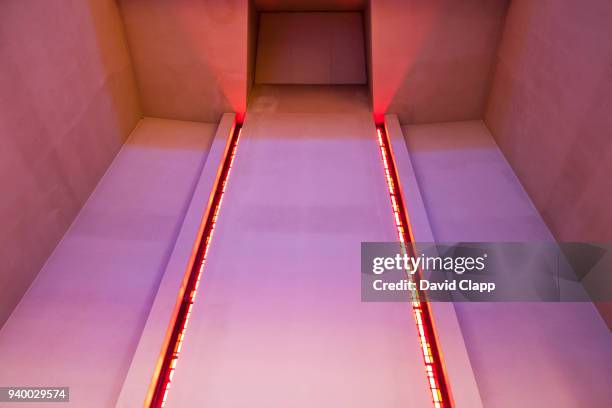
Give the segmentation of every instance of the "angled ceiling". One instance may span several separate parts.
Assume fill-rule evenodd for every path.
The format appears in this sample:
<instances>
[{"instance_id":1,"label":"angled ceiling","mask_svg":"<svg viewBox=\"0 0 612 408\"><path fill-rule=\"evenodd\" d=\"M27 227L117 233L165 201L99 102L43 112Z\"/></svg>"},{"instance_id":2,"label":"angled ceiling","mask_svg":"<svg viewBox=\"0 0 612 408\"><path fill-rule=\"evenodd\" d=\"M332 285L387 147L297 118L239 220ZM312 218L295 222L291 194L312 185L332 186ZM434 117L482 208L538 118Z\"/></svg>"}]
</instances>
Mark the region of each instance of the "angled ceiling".
<instances>
[{"instance_id":1,"label":"angled ceiling","mask_svg":"<svg viewBox=\"0 0 612 408\"><path fill-rule=\"evenodd\" d=\"M252 77L257 34L257 13L252 12L253 7L261 11L319 11L364 10L365 27L369 74L374 112L379 116L384 113L397 113L402 123L430 123L481 118L489 92L496 54L509 0L188 0L118 0L137 79L143 112L146 116L216 123L223 112L245 112Z\"/></svg>"}]
</instances>

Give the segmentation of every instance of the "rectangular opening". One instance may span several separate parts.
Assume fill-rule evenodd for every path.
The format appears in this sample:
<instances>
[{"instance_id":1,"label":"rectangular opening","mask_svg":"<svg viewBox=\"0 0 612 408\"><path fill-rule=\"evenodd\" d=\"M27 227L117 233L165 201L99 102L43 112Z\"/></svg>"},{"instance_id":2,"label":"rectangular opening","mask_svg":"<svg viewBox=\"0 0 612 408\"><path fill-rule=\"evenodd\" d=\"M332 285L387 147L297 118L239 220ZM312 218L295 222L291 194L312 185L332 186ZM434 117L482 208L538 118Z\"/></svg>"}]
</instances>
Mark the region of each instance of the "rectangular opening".
<instances>
[{"instance_id":1,"label":"rectangular opening","mask_svg":"<svg viewBox=\"0 0 612 408\"><path fill-rule=\"evenodd\" d=\"M256 62L255 84L316 84L320 85L341 84L367 84L367 78L363 13L357 11L352 12L261 12L259 18L259 27Z\"/></svg>"}]
</instances>

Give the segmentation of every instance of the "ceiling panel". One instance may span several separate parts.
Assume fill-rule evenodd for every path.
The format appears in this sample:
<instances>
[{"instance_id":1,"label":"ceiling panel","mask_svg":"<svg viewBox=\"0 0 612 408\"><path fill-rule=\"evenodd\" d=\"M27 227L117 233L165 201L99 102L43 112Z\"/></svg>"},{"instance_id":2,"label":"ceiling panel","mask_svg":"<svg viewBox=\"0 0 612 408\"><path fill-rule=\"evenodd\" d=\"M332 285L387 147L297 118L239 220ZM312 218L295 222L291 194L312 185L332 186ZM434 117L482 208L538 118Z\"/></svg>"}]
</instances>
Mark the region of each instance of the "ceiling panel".
<instances>
[{"instance_id":1,"label":"ceiling panel","mask_svg":"<svg viewBox=\"0 0 612 408\"><path fill-rule=\"evenodd\" d=\"M349 11L364 10L368 2L367 0L254 0L256 8L261 11Z\"/></svg>"}]
</instances>

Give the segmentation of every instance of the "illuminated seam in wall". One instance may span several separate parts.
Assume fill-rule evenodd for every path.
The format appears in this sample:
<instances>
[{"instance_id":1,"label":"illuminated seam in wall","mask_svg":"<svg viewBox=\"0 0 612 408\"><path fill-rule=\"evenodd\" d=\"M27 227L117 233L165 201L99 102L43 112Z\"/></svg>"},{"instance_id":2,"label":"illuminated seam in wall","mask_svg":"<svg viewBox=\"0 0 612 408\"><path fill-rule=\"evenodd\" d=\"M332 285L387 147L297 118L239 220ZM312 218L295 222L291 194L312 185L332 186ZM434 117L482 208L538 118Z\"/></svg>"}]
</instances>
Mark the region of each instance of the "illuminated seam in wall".
<instances>
[{"instance_id":1,"label":"illuminated seam in wall","mask_svg":"<svg viewBox=\"0 0 612 408\"><path fill-rule=\"evenodd\" d=\"M420 345L424 360L427 379L432 397L432 401L435 408L448 408L452 405L441 359L441 354L436 339L431 312L423 294L416 291L412 293L411 303L418 332ZM390 196L398 236L403 252L413 251L408 220L399 190L398 179L392 157L390 143L382 127L377 127L378 140L385 172L385 176ZM408 274L410 280L414 279L414 275Z\"/></svg>"},{"instance_id":2,"label":"illuminated seam in wall","mask_svg":"<svg viewBox=\"0 0 612 408\"><path fill-rule=\"evenodd\" d=\"M155 408L164 407L166 403L173 379L188 325L190 316L202 275L224 195L234 160L242 128L240 125L236 125L231 139L227 157L223 163L211 204L211 210L205 223L202 235L190 273L183 298L179 310L156 384L150 407Z\"/></svg>"}]
</instances>

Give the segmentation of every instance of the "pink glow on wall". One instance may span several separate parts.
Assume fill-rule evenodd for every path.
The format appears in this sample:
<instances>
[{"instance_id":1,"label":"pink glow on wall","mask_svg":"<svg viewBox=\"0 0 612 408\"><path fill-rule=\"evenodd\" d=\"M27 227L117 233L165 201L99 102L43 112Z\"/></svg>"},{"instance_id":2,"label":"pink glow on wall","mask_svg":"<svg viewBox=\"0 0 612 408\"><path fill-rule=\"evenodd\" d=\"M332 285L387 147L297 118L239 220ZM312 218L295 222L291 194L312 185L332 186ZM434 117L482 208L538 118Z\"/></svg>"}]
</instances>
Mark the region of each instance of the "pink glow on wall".
<instances>
[{"instance_id":1,"label":"pink glow on wall","mask_svg":"<svg viewBox=\"0 0 612 408\"><path fill-rule=\"evenodd\" d=\"M144 114L150 116L194 121L217 122L223 112L235 112L241 115L246 111L247 93L247 76L248 0L195 1L183 0L121 0L120 4L135 71L137 76Z\"/></svg>"},{"instance_id":2,"label":"pink glow on wall","mask_svg":"<svg viewBox=\"0 0 612 408\"><path fill-rule=\"evenodd\" d=\"M445 0L416 0L408 2L404 0L377 0L370 3L371 39L371 82L374 112L378 121L386 113L397 113L402 123L417 123L440 122L480 118L486 102L496 49L507 4L507 0L471 0L467 1Z\"/></svg>"}]
</instances>

